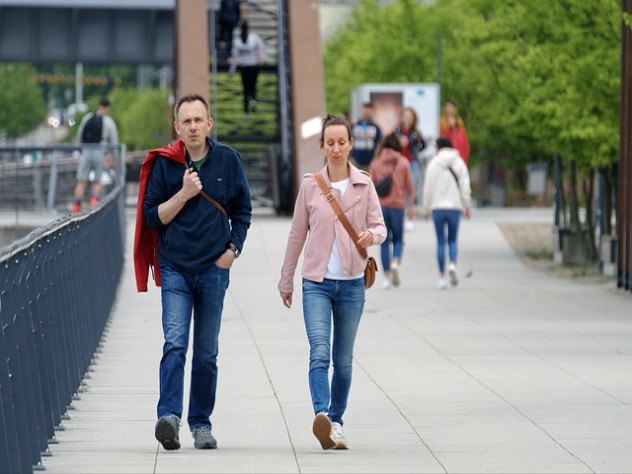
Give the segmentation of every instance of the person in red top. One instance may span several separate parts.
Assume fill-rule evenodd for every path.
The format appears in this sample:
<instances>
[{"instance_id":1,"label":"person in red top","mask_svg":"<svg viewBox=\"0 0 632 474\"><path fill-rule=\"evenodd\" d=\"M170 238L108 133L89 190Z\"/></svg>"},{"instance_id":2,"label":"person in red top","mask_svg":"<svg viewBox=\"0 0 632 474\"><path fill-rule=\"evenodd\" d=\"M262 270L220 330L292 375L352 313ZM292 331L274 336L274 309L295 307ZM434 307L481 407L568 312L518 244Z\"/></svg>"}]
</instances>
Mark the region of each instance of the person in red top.
<instances>
[{"instance_id":1,"label":"person in red top","mask_svg":"<svg viewBox=\"0 0 632 474\"><path fill-rule=\"evenodd\" d=\"M398 137L397 133L393 132L385 137L377 150L376 157L371 163L369 170L374 183L378 183L392 173L392 186L388 194L379 198L387 230L386 240L381 244L381 259L385 277L384 288L389 289L400 285L399 267L401 263L404 244L404 216L407 202L408 221L412 221L414 214L414 187L412 171L408 161L402 154L403 147Z\"/></svg>"},{"instance_id":2,"label":"person in red top","mask_svg":"<svg viewBox=\"0 0 632 474\"><path fill-rule=\"evenodd\" d=\"M453 147L458 150L461 157L467 165L470 157L470 146L466 130L463 119L462 119L454 102L447 100L444 105L443 114L440 120L440 135L449 139Z\"/></svg>"}]
</instances>

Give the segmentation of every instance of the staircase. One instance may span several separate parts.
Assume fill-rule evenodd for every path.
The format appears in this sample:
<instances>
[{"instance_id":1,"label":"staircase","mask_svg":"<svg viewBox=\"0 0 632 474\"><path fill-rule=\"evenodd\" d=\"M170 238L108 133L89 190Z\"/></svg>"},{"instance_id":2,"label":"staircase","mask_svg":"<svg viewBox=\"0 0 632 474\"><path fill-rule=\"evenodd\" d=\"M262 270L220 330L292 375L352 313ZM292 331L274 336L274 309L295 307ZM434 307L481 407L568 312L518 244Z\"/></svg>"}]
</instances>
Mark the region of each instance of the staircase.
<instances>
[{"instance_id":1,"label":"staircase","mask_svg":"<svg viewBox=\"0 0 632 474\"><path fill-rule=\"evenodd\" d=\"M243 97L240 73L229 74L227 59L216 51L211 65L212 71L211 104L215 124L213 132L217 140L235 148L242 156L246 169L254 206L263 207L274 207L275 162L278 158L282 136L281 129L278 65L279 0L249 0L247 18L252 32L257 33L263 40L266 46L267 63L260 68L257 84L257 107L246 116L243 112Z\"/></svg>"}]
</instances>

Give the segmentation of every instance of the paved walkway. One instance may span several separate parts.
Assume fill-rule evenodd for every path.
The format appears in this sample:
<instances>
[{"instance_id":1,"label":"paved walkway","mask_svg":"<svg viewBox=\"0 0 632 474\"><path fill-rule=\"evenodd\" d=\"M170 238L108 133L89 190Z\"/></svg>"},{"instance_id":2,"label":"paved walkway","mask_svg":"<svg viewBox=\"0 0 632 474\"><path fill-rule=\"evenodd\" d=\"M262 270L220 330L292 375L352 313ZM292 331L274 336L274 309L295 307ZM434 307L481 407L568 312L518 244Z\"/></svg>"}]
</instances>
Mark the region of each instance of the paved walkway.
<instances>
[{"instance_id":1,"label":"paved walkway","mask_svg":"<svg viewBox=\"0 0 632 474\"><path fill-rule=\"evenodd\" d=\"M184 426L181 432L182 450L166 453L153 438L161 341L159 291L136 294L130 257L133 228L129 218L127 262L116 305L98 361L74 410L45 462L47 473L130 472L148 473L241 472L460 473L493 472L547 473L632 472L632 297L611 285L584 284L551 277L523 267L506 242L496 224L502 221L551 221L552 211L476 210L473 220L462 225L460 270L474 272L457 289L437 290L433 236L430 222L421 222L408 234L400 289L383 291L379 272L376 286L367 293L366 310L357 340L354 378L345 428L350 451L322 451L311 433L312 416L307 380L308 347L302 320L299 294L291 311L282 306L276 287L290 219L267 216L255 217L245 251L234 269L226 301L221 338L218 401L213 419L219 450L195 450Z\"/></svg>"}]
</instances>

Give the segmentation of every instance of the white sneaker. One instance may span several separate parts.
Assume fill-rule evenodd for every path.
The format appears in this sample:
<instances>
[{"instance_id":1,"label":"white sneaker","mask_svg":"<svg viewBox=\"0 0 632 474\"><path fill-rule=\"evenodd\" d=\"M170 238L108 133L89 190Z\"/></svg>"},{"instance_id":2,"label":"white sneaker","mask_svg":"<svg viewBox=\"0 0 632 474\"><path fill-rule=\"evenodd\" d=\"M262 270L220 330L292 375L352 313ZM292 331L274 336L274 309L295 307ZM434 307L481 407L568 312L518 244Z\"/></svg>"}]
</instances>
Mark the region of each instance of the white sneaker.
<instances>
[{"instance_id":1,"label":"white sneaker","mask_svg":"<svg viewBox=\"0 0 632 474\"><path fill-rule=\"evenodd\" d=\"M455 287L456 286L457 286L459 281L456 267L454 263L450 263L448 268L448 272L450 280L451 286Z\"/></svg>"},{"instance_id":2,"label":"white sneaker","mask_svg":"<svg viewBox=\"0 0 632 474\"><path fill-rule=\"evenodd\" d=\"M332 437L335 443L336 443L334 449L348 449L348 444L344 435L342 427L338 422L332 422Z\"/></svg>"},{"instance_id":3,"label":"white sneaker","mask_svg":"<svg viewBox=\"0 0 632 474\"><path fill-rule=\"evenodd\" d=\"M383 289L386 290L390 290L392 288L392 284L390 280L388 279L384 281L383 285Z\"/></svg>"},{"instance_id":4,"label":"white sneaker","mask_svg":"<svg viewBox=\"0 0 632 474\"><path fill-rule=\"evenodd\" d=\"M438 282L438 288L441 289L445 289L447 288L447 284L445 278L440 278Z\"/></svg>"},{"instance_id":5,"label":"white sneaker","mask_svg":"<svg viewBox=\"0 0 632 474\"><path fill-rule=\"evenodd\" d=\"M399 274L398 264L394 263L391 268L391 273L392 283L394 287L399 287L399 286L401 282Z\"/></svg>"}]
</instances>

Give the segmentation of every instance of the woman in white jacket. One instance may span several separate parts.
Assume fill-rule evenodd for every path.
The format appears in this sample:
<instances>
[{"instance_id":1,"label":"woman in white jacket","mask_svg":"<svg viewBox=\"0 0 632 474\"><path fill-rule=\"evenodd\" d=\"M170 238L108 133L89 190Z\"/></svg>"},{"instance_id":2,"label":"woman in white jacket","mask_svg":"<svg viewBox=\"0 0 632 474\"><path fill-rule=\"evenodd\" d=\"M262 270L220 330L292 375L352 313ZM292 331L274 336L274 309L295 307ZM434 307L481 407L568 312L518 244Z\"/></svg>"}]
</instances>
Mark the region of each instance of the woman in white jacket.
<instances>
[{"instance_id":1,"label":"woman in white jacket","mask_svg":"<svg viewBox=\"0 0 632 474\"><path fill-rule=\"evenodd\" d=\"M449 139L445 137L439 137L436 142L438 153L430 162L427 168L426 173L423 203L423 215L427 220L431 211L437 238L437 257L440 276L438 287L444 290L447 286L445 276L446 264L445 260L446 226L449 258L448 272L451 285L455 287L458 283L457 263L458 251L457 241L461 213L469 220L471 213L471 194L469 173L466 165L457 150L453 148Z\"/></svg>"},{"instance_id":2,"label":"woman in white jacket","mask_svg":"<svg viewBox=\"0 0 632 474\"><path fill-rule=\"evenodd\" d=\"M246 20L241 23L240 33L233 41L231 56L229 59L230 65L229 72L232 73L239 69L241 76L243 88L243 97L244 117L245 119L250 111L254 112L256 106L257 82L260 66L265 63L265 46L263 41L259 35L255 33L249 32L249 26Z\"/></svg>"}]
</instances>

